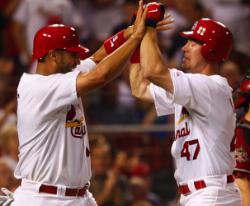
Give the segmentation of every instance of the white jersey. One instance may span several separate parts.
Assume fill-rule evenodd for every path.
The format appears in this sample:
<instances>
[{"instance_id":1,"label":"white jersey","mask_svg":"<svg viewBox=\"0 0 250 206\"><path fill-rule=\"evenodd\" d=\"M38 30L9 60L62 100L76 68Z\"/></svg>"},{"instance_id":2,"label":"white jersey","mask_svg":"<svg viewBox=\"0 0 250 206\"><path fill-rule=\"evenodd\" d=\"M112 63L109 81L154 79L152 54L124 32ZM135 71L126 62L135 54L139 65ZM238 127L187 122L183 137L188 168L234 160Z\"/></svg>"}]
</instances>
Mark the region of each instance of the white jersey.
<instances>
[{"instance_id":1,"label":"white jersey","mask_svg":"<svg viewBox=\"0 0 250 206\"><path fill-rule=\"evenodd\" d=\"M77 98L76 85L76 79L81 69L83 71L82 65L87 65L86 71L90 71L88 67L96 65L91 60L87 60L74 71L64 74L56 74L45 76L37 74L29 74L25 73L21 78L17 91L18 95L18 106L17 111L18 121L19 147L19 161L15 171L15 177L54 185L64 185L70 187L82 187L90 180L91 174L90 155L88 137L86 125L81 98Z\"/></svg>"},{"instance_id":2,"label":"white jersey","mask_svg":"<svg viewBox=\"0 0 250 206\"><path fill-rule=\"evenodd\" d=\"M218 75L207 76L200 74L187 74L172 68L170 72L174 88L173 94L169 93L163 89L153 84L150 85L150 90L153 97L158 115L166 115L175 112L175 140L172 146L171 153L175 160L176 169L175 176L177 183L185 182L189 180L198 179L202 177L224 174L232 174L235 163L230 153L230 145L233 138L235 126L235 117L231 94L232 90L225 79Z\"/></svg>"}]
</instances>

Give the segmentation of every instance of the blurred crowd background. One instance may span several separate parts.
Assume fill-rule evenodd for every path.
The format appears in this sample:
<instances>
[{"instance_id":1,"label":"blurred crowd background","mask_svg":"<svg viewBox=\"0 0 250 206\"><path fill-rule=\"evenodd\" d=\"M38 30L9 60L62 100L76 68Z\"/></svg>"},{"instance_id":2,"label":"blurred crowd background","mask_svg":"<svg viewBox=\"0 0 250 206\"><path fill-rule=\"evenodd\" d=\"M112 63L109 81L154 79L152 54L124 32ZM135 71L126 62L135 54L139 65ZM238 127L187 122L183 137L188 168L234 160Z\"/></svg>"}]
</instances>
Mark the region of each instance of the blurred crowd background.
<instances>
[{"instance_id":1,"label":"blurred crowd background","mask_svg":"<svg viewBox=\"0 0 250 206\"><path fill-rule=\"evenodd\" d=\"M141 102L131 96L127 69L114 81L84 97L85 114L87 119L91 149L93 173L91 188L99 206L176 206L177 191L173 175L173 163L170 153L170 149L173 138L173 117L156 117L153 105ZM80 37L82 44L89 48L93 54L99 48L104 40L113 34L130 25L132 15L137 6L137 0L0 0L0 187L6 187L13 190L20 184L13 176L13 172L18 159L18 140L16 128L16 89L20 77L24 72L33 73L35 67L32 58L33 37L37 30L46 25L56 23L63 23L75 27ZM195 21L203 17L209 17L220 21L229 27L234 36L234 48L229 60L221 64L221 75L227 78L231 87L235 90L243 76L250 67L250 0L162 0L161 2L166 5L167 12L171 14L175 21L170 31L159 33L159 43L166 59L172 66L181 69L182 47L186 41L178 35L179 31L189 30Z\"/></svg>"}]
</instances>

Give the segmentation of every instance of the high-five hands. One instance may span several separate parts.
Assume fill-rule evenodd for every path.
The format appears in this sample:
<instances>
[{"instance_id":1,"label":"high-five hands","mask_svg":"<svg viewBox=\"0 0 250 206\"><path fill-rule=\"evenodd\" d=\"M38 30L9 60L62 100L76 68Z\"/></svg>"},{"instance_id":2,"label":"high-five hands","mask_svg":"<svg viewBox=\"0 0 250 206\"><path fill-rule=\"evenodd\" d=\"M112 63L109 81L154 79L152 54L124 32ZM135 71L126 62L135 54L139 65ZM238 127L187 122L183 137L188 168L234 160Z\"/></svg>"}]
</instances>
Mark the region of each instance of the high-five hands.
<instances>
[{"instance_id":1,"label":"high-five hands","mask_svg":"<svg viewBox=\"0 0 250 206\"><path fill-rule=\"evenodd\" d=\"M171 28L170 26L174 21L170 14L163 15L165 14L165 8L163 4L156 2L152 2L145 5L144 4L144 9L147 9L147 12L145 21L145 25L147 26L156 28L157 31L163 31L168 30ZM137 18L138 11L136 11L133 16L132 21L132 23L134 23L136 16ZM130 33L129 29L130 30L132 30L133 26L127 28L127 33Z\"/></svg>"},{"instance_id":2,"label":"high-five hands","mask_svg":"<svg viewBox=\"0 0 250 206\"><path fill-rule=\"evenodd\" d=\"M165 15L163 19L156 24L156 30L159 31L165 31L171 29L171 26L170 26L174 21L174 19L170 16L172 15L169 14Z\"/></svg>"},{"instance_id":3,"label":"high-five hands","mask_svg":"<svg viewBox=\"0 0 250 206\"><path fill-rule=\"evenodd\" d=\"M155 27L156 27L157 23L163 19L164 17L165 9L163 4L155 2L150 2L152 3L149 3L145 6L147 9L146 21L145 22L146 26Z\"/></svg>"},{"instance_id":4,"label":"high-five hands","mask_svg":"<svg viewBox=\"0 0 250 206\"><path fill-rule=\"evenodd\" d=\"M145 21L147 13L147 8L143 8L143 0L140 0L139 3L139 5L137 13L134 24L133 29L132 37L137 38L141 40L142 39L144 35L146 30Z\"/></svg>"}]
</instances>

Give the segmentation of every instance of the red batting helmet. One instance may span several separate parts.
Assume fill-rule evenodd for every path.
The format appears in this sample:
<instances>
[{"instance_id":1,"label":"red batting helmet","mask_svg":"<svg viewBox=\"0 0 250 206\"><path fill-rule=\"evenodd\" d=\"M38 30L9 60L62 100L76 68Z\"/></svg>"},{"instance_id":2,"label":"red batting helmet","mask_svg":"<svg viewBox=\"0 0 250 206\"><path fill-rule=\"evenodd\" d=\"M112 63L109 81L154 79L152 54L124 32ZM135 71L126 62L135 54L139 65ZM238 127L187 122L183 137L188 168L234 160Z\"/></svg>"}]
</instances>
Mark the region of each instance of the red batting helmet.
<instances>
[{"instance_id":1,"label":"red batting helmet","mask_svg":"<svg viewBox=\"0 0 250 206\"><path fill-rule=\"evenodd\" d=\"M189 31L181 32L180 35L186 38L198 41L202 43L203 43L203 45L201 49L201 53L204 58L208 61L217 62L217 61L226 60L229 56L232 48L232 44L233 40L232 34L228 28L226 26L219 22L212 20L208 18L202 18L194 24L191 31Z\"/></svg>"},{"instance_id":2,"label":"red batting helmet","mask_svg":"<svg viewBox=\"0 0 250 206\"><path fill-rule=\"evenodd\" d=\"M246 105L246 104L250 103L250 71L249 71L245 78L241 81L239 88L237 90L237 95L238 93L237 98L235 104L235 108L239 108Z\"/></svg>"},{"instance_id":3,"label":"red batting helmet","mask_svg":"<svg viewBox=\"0 0 250 206\"><path fill-rule=\"evenodd\" d=\"M89 50L80 44L79 38L74 28L61 24L54 24L52 25L46 26L42 28L38 31L37 32L34 38L33 47L33 59L39 59L43 57L51 50L59 49L63 49L70 52L74 52L79 54L80 59L84 59L86 58L89 51Z\"/></svg>"}]
</instances>

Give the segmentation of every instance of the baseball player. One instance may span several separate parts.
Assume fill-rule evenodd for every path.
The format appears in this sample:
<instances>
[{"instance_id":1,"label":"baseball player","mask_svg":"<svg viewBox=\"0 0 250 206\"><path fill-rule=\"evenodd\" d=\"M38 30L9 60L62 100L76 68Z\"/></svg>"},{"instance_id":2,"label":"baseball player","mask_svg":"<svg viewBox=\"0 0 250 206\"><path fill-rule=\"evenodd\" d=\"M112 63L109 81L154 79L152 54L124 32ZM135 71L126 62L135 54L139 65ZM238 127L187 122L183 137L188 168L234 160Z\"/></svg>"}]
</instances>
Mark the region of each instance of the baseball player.
<instances>
[{"instance_id":1,"label":"baseball player","mask_svg":"<svg viewBox=\"0 0 250 206\"><path fill-rule=\"evenodd\" d=\"M145 26L146 8L143 12L143 4L140 0L138 14L133 29L132 34L123 45L119 47L116 51L112 52L112 48L126 37L125 32L105 41L104 46L94 53L91 58L86 59L87 49L81 45L75 30L71 27L64 25L51 25L40 29L36 34L34 40L33 56L38 62L35 74L30 74L24 73L20 80L17 91L18 106L17 110L18 122L19 148L19 161L15 171L15 176L22 180L21 185L14 193L14 201L10 204L13 206L52 206L56 205L65 206L92 206L96 205L95 201L88 189L91 176L90 157L90 153L87 130L81 97L85 94L94 89L107 83L120 73L129 58L131 54L141 41L145 32ZM107 56L107 52L113 53Z\"/></svg>"},{"instance_id":2,"label":"baseball player","mask_svg":"<svg viewBox=\"0 0 250 206\"><path fill-rule=\"evenodd\" d=\"M230 153L230 144L233 138L235 123L234 107L232 101L232 90L225 79L217 74L219 69L219 62L228 58L232 47L232 35L228 28L221 23L207 18L203 18L196 22L190 31L182 32L181 35L187 39L187 43L182 48L184 55L182 65L184 69L189 71L189 73L185 73L180 70L174 69L170 69L161 54L158 45L155 28L149 26L142 41L140 49L140 61L136 63L132 64L130 71L130 79L133 95L143 100L154 102L156 110L158 115L167 115L175 112L175 138L172 147L171 153L174 158L176 167L175 174L175 178L181 194L180 204L184 206L241 206L240 192L235 184L232 174L234 166L234 160Z\"/></svg>"},{"instance_id":3,"label":"baseball player","mask_svg":"<svg viewBox=\"0 0 250 206\"><path fill-rule=\"evenodd\" d=\"M237 109L243 108L244 112L243 116L239 120L236 127L234 147L234 154L236 161L236 165L234 169L234 174L236 182L240 189L242 197L242 206L250 206L250 70L246 77L240 84L239 88L237 92L238 93L238 97L235 103L236 110Z\"/></svg>"}]
</instances>

